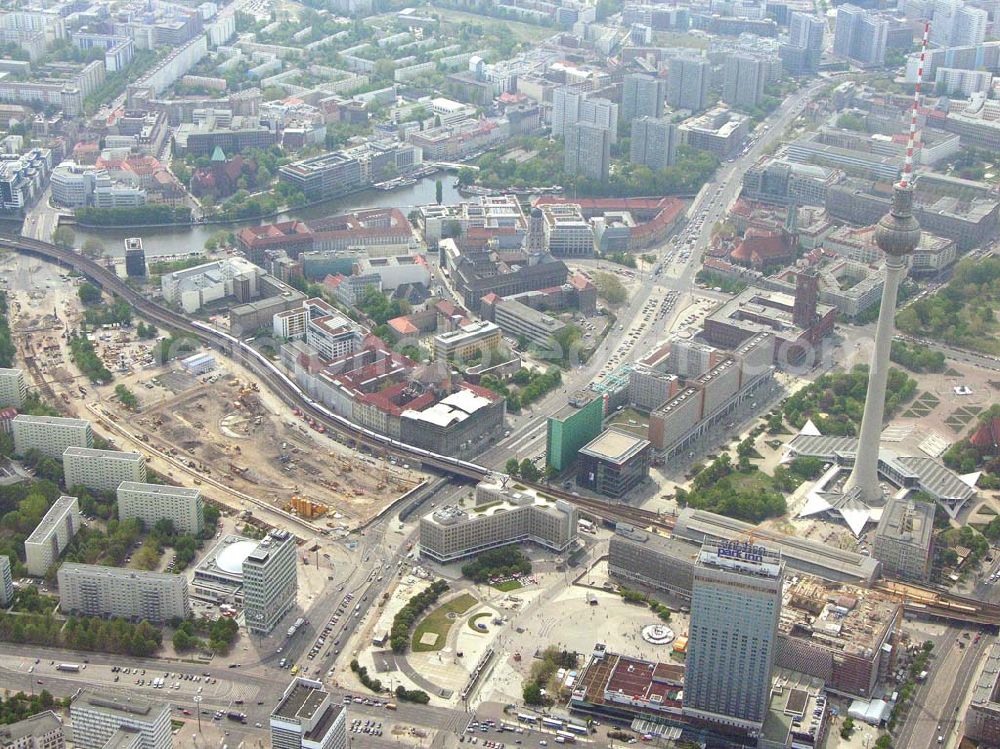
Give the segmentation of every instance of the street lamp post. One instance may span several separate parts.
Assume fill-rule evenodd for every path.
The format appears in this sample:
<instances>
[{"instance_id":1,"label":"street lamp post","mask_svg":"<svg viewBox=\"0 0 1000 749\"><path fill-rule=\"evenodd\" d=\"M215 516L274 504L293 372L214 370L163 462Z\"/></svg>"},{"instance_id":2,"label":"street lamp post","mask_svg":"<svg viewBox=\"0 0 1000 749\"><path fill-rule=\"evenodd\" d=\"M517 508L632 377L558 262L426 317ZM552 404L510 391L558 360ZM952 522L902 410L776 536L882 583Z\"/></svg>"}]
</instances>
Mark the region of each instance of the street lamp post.
<instances>
[{"instance_id":1,"label":"street lamp post","mask_svg":"<svg viewBox=\"0 0 1000 749\"><path fill-rule=\"evenodd\" d=\"M193 699L195 706L198 723L198 730L200 734L202 730L201 725L201 713L200 704L202 700L202 695L195 695Z\"/></svg>"}]
</instances>

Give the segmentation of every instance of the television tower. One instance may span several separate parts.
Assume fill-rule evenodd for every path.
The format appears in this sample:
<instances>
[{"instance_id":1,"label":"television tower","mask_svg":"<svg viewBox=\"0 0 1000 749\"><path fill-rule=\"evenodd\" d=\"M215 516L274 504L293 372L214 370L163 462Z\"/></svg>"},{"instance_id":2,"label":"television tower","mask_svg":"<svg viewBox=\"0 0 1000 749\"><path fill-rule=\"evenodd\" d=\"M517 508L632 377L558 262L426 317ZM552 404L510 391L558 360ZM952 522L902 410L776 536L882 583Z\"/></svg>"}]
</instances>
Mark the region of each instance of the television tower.
<instances>
[{"instance_id":1,"label":"television tower","mask_svg":"<svg viewBox=\"0 0 1000 749\"><path fill-rule=\"evenodd\" d=\"M875 232L875 242L885 255L885 279L875 337L875 344L870 366L867 396L864 409L859 440L853 469L844 486L844 493L854 492L868 505L881 505L884 501L877 474L880 438L883 422L891 344L893 337L898 288L906 272L906 258L913 253L919 243L921 234L919 225L913 215L913 191L912 174L917 112L930 24L926 22L912 107L909 136L901 180L894 185L890 211L878 222Z\"/></svg>"}]
</instances>

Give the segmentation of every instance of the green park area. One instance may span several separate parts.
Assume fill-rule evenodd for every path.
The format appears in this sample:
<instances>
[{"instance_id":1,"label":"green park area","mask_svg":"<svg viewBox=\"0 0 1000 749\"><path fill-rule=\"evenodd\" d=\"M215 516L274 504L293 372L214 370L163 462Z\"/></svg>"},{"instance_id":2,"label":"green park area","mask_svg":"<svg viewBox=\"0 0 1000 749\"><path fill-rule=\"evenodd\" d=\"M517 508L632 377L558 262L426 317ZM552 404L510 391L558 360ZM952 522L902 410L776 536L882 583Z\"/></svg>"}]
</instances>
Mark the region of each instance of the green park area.
<instances>
[{"instance_id":1,"label":"green park area","mask_svg":"<svg viewBox=\"0 0 1000 749\"><path fill-rule=\"evenodd\" d=\"M487 19L480 15L454 10L449 8L440 15L443 22L441 30L445 35L449 34L460 35L463 31L461 27L466 24L470 24L474 28L491 27L496 34L509 35L515 42L534 44L552 35L552 30L544 27L511 20L491 18Z\"/></svg>"},{"instance_id":2,"label":"green park area","mask_svg":"<svg viewBox=\"0 0 1000 749\"><path fill-rule=\"evenodd\" d=\"M510 592L521 588L523 584L518 580L509 580L493 585L496 590L503 592Z\"/></svg>"},{"instance_id":3,"label":"green park area","mask_svg":"<svg viewBox=\"0 0 1000 749\"><path fill-rule=\"evenodd\" d=\"M933 294L916 300L897 313L896 324L900 331L940 341L944 343L993 355L1000 354L1000 326L995 313L1000 304L1000 259L989 257L978 259L965 259L958 264L950 281Z\"/></svg>"},{"instance_id":4,"label":"green park area","mask_svg":"<svg viewBox=\"0 0 1000 749\"><path fill-rule=\"evenodd\" d=\"M476 604L476 600L471 594L465 593L441 605L425 617L416 627L413 636L411 646L413 652L427 652L441 650L446 643L448 633L458 618Z\"/></svg>"}]
</instances>

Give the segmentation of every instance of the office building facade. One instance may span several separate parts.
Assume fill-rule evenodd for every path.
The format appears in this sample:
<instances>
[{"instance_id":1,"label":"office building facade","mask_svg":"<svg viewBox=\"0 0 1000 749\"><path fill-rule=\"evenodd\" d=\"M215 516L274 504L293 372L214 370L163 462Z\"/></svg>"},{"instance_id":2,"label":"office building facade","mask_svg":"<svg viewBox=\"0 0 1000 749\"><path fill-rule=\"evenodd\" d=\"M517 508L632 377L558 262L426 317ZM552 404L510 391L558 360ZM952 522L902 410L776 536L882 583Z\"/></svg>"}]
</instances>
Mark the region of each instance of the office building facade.
<instances>
[{"instance_id":1,"label":"office building facade","mask_svg":"<svg viewBox=\"0 0 1000 749\"><path fill-rule=\"evenodd\" d=\"M15 454L24 455L28 450L36 449L48 457L61 459L65 450L70 447L90 448L93 444L93 433L90 421L81 419L45 416L33 416L19 413L12 422Z\"/></svg>"},{"instance_id":2,"label":"office building facade","mask_svg":"<svg viewBox=\"0 0 1000 749\"><path fill-rule=\"evenodd\" d=\"M583 122L577 122L566 127L564 145L564 172L570 176L580 176L603 181L608 177L610 162L611 131L606 127Z\"/></svg>"},{"instance_id":3,"label":"office building facade","mask_svg":"<svg viewBox=\"0 0 1000 749\"><path fill-rule=\"evenodd\" d=\"M978 45L984 43L989 17L989 12L981 7L975 7L960 0L935 0L930 17L930 42L938 47Z\"/></svg>"},{"instance_id":4,"label":"office building facade","mask_svg":"<svg viewBox=\"0 0 1000 749\"><path fill-rule=\"evenodd\" d=\"M625 75L623 80L622 101L619 110L620 115L625 123L641 117L647 117L658 118L663 116L667 85L667 81L662 78L639 73Z\"/></svg>"},{"instance_id":5,"label":"office building facade","mask_svg":"<svg viewBox=\"0 0 1000 749\"><path fill-rule=\"evenodd\" d=\"M31 575L39 577L45 575L51 565L55 563L81 526L81 515L77 498L70 496L61 496L50 508L31 534L24 542L27 572Z\"/></svg>"},{"instance_id":6,"label":"office building facade","mask_svg":"<svg viewBox=\"0 0 1000 749\"><path fill-rule=\"evenodd\" d=\"M464 359L478 355L484 355L488 352L498 349L502 338L501 329L494 323L487 321L473 322L461 328L436 335L433 340L433 352L436 360L455 360Z\"/></svg>"},{"instance_id":7,"label":"office building facade","mask_svg":"<svg viewBox=\"0 0 1000 749\"><path fill-rule=\"evenodd\" d=\"M0 726L0 749L65 749L66 743L62 722L53 711L49 710L34 715L17 722Z\"/></svg>"},{"instance_id":8,"label":"office building facade","mask_svg":"<svg viewBox=\"0 0 1000 749\"><path fill-rule=\"evenodd\" d=\"M753 734L760 731L768 711L781 605L784 564L780 552L759 545L739 541L705 542L694 569L683 713L688 716Z\"/></svg>"},{"instance_id":9,"label":"office building facade","mask_svg":"<svg viewBox=\"0 0 1000 749\"><path fill-rule=\"evenodd\" d=\"M493 310L495 322L503 332L517 340L525 339L542 352L552 351L557 357L563 353L555 350L557 343L552 338L565 329L566 324L515 299L501 299L496 302Z\"/></svg>"},{"instance_id":10,"label":"office building facade","mask_svg":"<svg viewBox=\"0 0 1000 749\"><path fill-rule=\"evenodd\" d=\"M183 575L116 568L99 565L67 563L60 566L57 574L60 598L60 608L63 613L100 617L114 617L160 624L170 620L187 618L190 610L187 578Z\"/></svg>"},{"instance_id":11,"label":"office building facade","mask_svg":"<svg viewBox=\"0 0 1000 749\"><path fill-rule=\"evenodd\" d=\"M147 273L145 252L143 247L141 238L137 237L134 237L125 239L125 260L126 274L128 278L144 278Z\"/></svg>"},{"instance_id":12,"label":"office building facade","mask_svg":"<svg viewBox=\"0 0 1000 749\"><path fill-rule=\"evenodd\" d=\"M680 139L677 125L664 118L643 117L632 121L629 159L631 163L645 165L656 172L673 164L676 160L676 150Z\"/></svg>"},{"instance_id":13,"label":"office building facade","mask_svg":"<svg viewBox=\"0 0 1000 749\"><path fill-rule=\"evenodd\" d=\"M669 62L667 94L667 101L673 109L685 109L694 112L699 112L707 107L708 99L708 93L711 80L711 67L708 60L677 58Z\"/></svg>"},{"instance_id":14,"label":"office building facade","mask_svg":"<svg viewBox=\"0 0 1000 749\"><path fill-rule=\"evenodd\" d=\"M593 228L584 216L581 207L577 204L568 203L566 204L546 204L541 207L542 219L542 235L544 238L545 248L553 257L592 257L594 253L595 238Z\"/></svg>"},{"instance_id":15,"label":"office building facade","mask_svg":"<svg viewBox=\"0 0 1000 749\"><path fill-rule=\"evenodd\" d=\"M765 61L751 56L738 54L727 57L724 68L725 74L723 90L723 100L730 105L741 109L750 110L756 108L760 103L763 96L766 77Z\"/></svg>"},{"instance_id":16,"label":"office building facade","mask_svg":"<svg viewBox=\"0 0 1000 749\"><path fill-rule=\"evenodd\" d=\"M342 705L333 703L330 695L324 688L322 682L298 677L286 689L270 717L271 748L276 749L347 749L346 711Z\"/></svg>"},{"instance_id":17,"label":"office building facade","mask_svg":"<svg viewBox=\"0 0 1000 749\"><path fill-rule=\"evenodd\" d=\"M297 590L297 563L295 538L290 532L275 529L271 531L244 560L242 569L245 618L248 630L253 633L268 634L282 617L295 605Z\"/></svg>"},{"instance_id":18,"label":"office building facade","mask_svg":"<svg viewBox=\"0 0 1000 749\"><path fill-rule=\"evenodd\" d=\"M604 413L603 399L591 391L585 390L573 394L566 406L547 418L546 460L548 466L558 471L563 470L573 461L581 448L599 435L602 428Z\"/></svg>"},{"instance_id":19,"label":"office building facade","mask_svg":"<svg viewBox=\"0 0 1000 749\"><path fill-rule=\"evenodd\" d=\"M138 696L131 696L127 701L108 698L90 690L85 690L71 703L70 716L74 745L80 749L103 749L118 730L124 727L135 729L141 734L140 746L144 749L172 749L173 745L170 718L170 707L168 703L150 701Z\"/></svg>"},{"instance_id":20,"label":"office building facade","mask_svg":"<svg viewBox=\"0 0 1000 749\"><path fill-rule=\"evenodd\" d=\"M833 52L836 57L847 59L861 67L876 67L884 64L888 38L889 20L851 4L847 3L838 7L836 19Z\"/></svg>"},{"instance_id":21,"label":"office building facade","mask_svg":"<svg viewBox=\"0 0 1000 749\"><path fill-rule=\"evenodd\" d=\"M607 129L610 134L610 142L615 142L617 135L617 126L619 114L619 108L617 104L601 97L592 97L589 92L569 86L554 90L551 120L552 135L565 135L570 126L579 123L583 123Z\"/></svg>"},{"instance_id":22,"label":"office building facade","mask_svg":"<svg viewBox=\"0 0 1000 749\"><path fill-rule=\"evenodd\" d=\"M204 526L203 513L203 501L199 489L126 481L117 486L118 509L119 519L140 518L148 531L160 520L169 519L178 533L196 536L201 532Z\"/></svg>"},{"instance_id":23,"label":"office building facade","mask_svg":"<svg viewBox=\"0 0 1000 749\"><path fill-rule=\"evenodd\" d=\"M480 553L485 550L513 543L532 542L558 553L567 550L578 536L578 513L575 507L562 500L551 500L527 488L507 486L490 481L482 481L476 488L475 506L468 510L452 505L442 506L420 519L420 554L441 563L447 563Z\"/></svg>"},{"instance_id":24,"label":"office building facade","mask_svg":"<svg viewBox=\"0 0 1000 749\"><path fill-rule=\"evenodd\" d=\"M965 736L970 740L979 742L979 747L995 745L1000 732L1000 644L994 643L989 649L973 686L971 698L965 715Z\"/></svg>"},{"instance_id":25,"label":"office building facade","mask_svg":"<svg viewBox=\"0 0 1000 749\"><path fill-rule=\"evenodd\" d=\"M882 563L883 571L887 574L909 580L926 582L930 577L934 554L933 549L933 534L935 505L930 502L900 499L891 499L884 509L876 531L873 547L873 556Z\"/></svg>"},{"instance_id":26,"label":"office building facade","mask_svg":"<svg viewBox=\"0 0 1000 749\"><path fill-rule=\"evenodd\" d=\"M106 450L76 447L68 447L63 454L64 481L67 487L80 485L96 491L115 492L121 483L126 482L144 483L147 477L145 457L139 452Z\"/></svg>"},{"instance_id":27,"label":"office building facade","mask_svg":"<svg viewBox=\"0 0 1000 749\"><path fill-rule=\"evenodd\" d=\"M822 56L824 45L825 24L823 20L809 13L801 12L793 12L790 16L789 28L790 36L789 44L781 46L781 55L782 61L786 68L794 74L814 73L818 71Z\"/></svg>"},{"instance_id":28,"label":"office building facade","mask_svg":"<svg viewBox=\"0 0 1000 749\"><path fill-rule=\"evenodd\" d=\"M693 567L699 550L695 545L680 539L642 533L633 538L617 533L610 539L608 553L608 567L609 575L630 585L640 585L655 589L690 600L693 583Z\"/></svg>"},{"instance_id":29,"label":"office building facade","mask_svg":"<svg viewBox=\"0 0 1000 749\"><path fill-rule=\"evenodd\" d=\"M604 496L616 499L621 498L648 478L652 457L652 445L649 441L615 429L609 429L579 449L576 481L582 487L593 490Z\"/></svg>"}]
</instances>

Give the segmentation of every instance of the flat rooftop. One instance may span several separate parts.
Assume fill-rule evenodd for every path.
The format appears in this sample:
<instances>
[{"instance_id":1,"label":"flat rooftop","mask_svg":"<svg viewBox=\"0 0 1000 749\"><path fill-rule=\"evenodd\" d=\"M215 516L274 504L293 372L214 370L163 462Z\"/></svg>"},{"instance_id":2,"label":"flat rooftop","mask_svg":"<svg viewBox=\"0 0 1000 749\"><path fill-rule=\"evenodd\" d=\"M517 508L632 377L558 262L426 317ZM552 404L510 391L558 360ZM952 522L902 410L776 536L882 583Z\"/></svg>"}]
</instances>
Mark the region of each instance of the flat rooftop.
<instances>
[{"instance_id":1,"label":"flat rooftop","mask_svg":"<svg viewBox=\"0 0 1000 749\"><path fill-rule=\"evenodd\" d=\"M16 745L19 740L31 737L40 737L49 732L62 730L62 723L53 711L45 711L12 724L0 726L0 742L5 746L12 744Z\"/></svg>"},{"instance_id":2,"label":"flat rooftop","mask_svg":"<svg viewBox=\"0 0 1000 749\"><path fill-rule=\"evenodd\" d=\"M700 550L696 567L719 569L727 572L757 577L777 578L781 575L783 566L780 548L769 548L762 545L740 540L724 540L720 541L706 541Z\"/></svg>"},{"instance_id":3,"label":"flat rooftop","mask_svg":"<svg viewBox=\"0 0 1000 749\"><path fill-rule=\"evenodd\" d=\"M97 710L113 715L118 715L129 718L148 719L153 719L153 714L167 707L165 703L150 701L138 696L131 696L129 701L122 701L99 695L86 690L72 703L71 712L75 708Z\"/></svg>"},{"instance_id":4,"label":"flat rooftop","mask_svg":"<svg viewBox=\"0 0 1000 749\"><path fill-rule=\"evenodd\" d=\"M684 666L677 664L659 663L633 658L607 651L594 654L574 684L572 699L594 705L612 705L637 711L670 711L676 714L680 711L684 677Z\"/></svg>"},{"instance_id":5,"label":"flat rooftop","mask_svg":"<svg viewBox=\"0 0 1000 749\"><path fill-rule=\"evenodd\" d=\"M64 458L68 456L73 457L85 457L109 460L117 460L138 461L144 459L142 454L132 451L125 451L105 450L93 448L87 448L72 446L66 448L63 454Z\"/></svg>"},{"instance_id":6,"label":"flat rooftop","mask_svg":"<svg viewBox=\"0 0 1000 749\"><path fill-rule=\"evenodd\" d=\"M304 721L310 720L323 704L329 695L318 682L314 682L304 679L297 679L284 696L272 713L273 717Z\"/></svg>"},{"instance_id":7,"label":"flat rooftop","mask_svg":"<svg viewBox=\"0 0 1000 749\"><path fill-rule=\"evenodd\" d=\"M929 548L932 538L935 507L931 503L919 501L892 499L887 504L883 511L877 530L877 535L923 548Z\"/></svg>"},{"instance_id":8,"label":"flat rooftop","mask_svg":"<svg viewBox=\"0 0 1000 749\"><path fill-rule=\"evenodd\" d=\"M608 429L581 449L580 453L596 458L619 464L625 463L651 444L649 441L615 429Z\"/></svg>"},{"instance_id":9,"label":"flat rooftop","mask_svg":"<svg viewBox=\"0 0 1000 749\"><path fill-rule=\"evenodd\" d=\"M826 710L826 702L820 703L825 685L820 679L786 669L776 668L774 672L769 708L762 731L764 737L778 745L789 745L789 733L797 737L807 733L814 742L820 731L822 719L813 713L818 709Z\"/></svg>"},{"instance_id":10,"label":"flat rooftop","mask_svg":"<svg viewBox=\"0 0 1000 749\"><path fill-rule=\"evenodd\" d=\"M783 334L801 335L804 331L793 320L794 297L790 294L778 291L772 291L750 286L725 302L705 318L706 322L710 321L726 323L756 334L771 332ZM816 315L821 318L835 310L834 306L817 302Z\"/></svg>"},{"instance_id":11,"label":"flat rooftop","mask_svg":"<svg viewBox=\"0 0 1000 749\"><path fill-rule=\"evenodd\" d=\"M256 561L261 562L265 561L270 554L278 549L284 543L292 537L290 533L284 530L278 529L273 529L258 543L256 548L246 558Z\"/></svg>"},{"instance_id":12,"label":"flat rooftop","mask_svg":"<svg viewBox=\"0 0 1000 749\"><path fill-rule=\"evenodd\" d=\"M65 562L59 567L59 571L64 572L68 575L78 574L113 580L130 579L152 581L174 585L186 583L186 577L172 573L112 567L104 565Z\"/></svg>"},{"instance_id":13,"label":"flat rooftop","mask_svg":"<svg viewBox=\"0 0 1000 749\"><path fill-rule=\"evenodd\" d=\"M993 644L988 652L987 658L975 684L970 704L978 706L993 706L1000 711L1000 644Z\"/></svg>"},{"instance_id":14,"label":"flat rooftop","mask_svg":"<svg viewBox=\"0 0 1000 749\"><path fill-rule=\"evenodd\" d=\"M753 525L706 511L686 508L679 513L674 530L676 536L701 542L708 539L729 539L748 536L751 531L773 548L780 548L782 556L788 567L837 580L848 580L869 583L876 579L880 565L876 559L834 547L820 542L774 533L757 531Z\"/></svg>"},{"instance_id":15,"label":"flat rooftop","mask_svg":"<svg viewBox=\"0 0 1000 749\"><path fill-rule=\"evenodd\" d=\"M578 391L571 396L569 401L548 417L549 421L564 421L572 416L588 405L594 400L598 398L598 394L595 391L585 390L583 391Z\"/></svg>"},{"instance_id":16,"label":"flat rooftop","mask_svg":"<svg viewBox=\"0 0 1000 749\"><path fill-rule=\"evenodd\" d=\"M198 498L201 494L201 490L194 488L126 481L120 484L118 488L117 492L127 491L140 492L164 496L169 496L191 498Z\"/></svg>"},{"instance_id":17,"label":"flat rooftop","mask_svg":"<svg viewBox=\"0 0 1000 749\"><path fill-rule=\"evenodd\" d=\"M49 509L27 539L26 542L36 543L42 541L64 517L66 512L70 511L71 507L77 502L77 498L65 495L58 498Z\"/></svg>"},{"instance_id":18,"label":"flat rooftop","mask_svg":"<svg viewBox=\"0 0 1000 749\"><path fill-rule=\"evenodd\" d=\"M490 335L494 333L499 333L500 328L492 322L486 321L480 321L465 326L457 330L444 332L435 336L435 339L444 342L448 342L465 339L472 339L481 336Z\"/></svg>"},{"instance_id":19,"label":"flat rooftop","mask_svg":"<svg viewBox=\"0 0 1000 749\"><path fill-rule=\"evenodd\" d=\"M141 732L137 729L126 726L121 726L115 732L108 741L101 749L130 749L135 746Z\"/></svg>"},{"instance_id":20,"label":"flat rooftop","mask_svg":"<svg viewBox=\"0 0 1000 749\"><path fill-rule=\"evenodd\" d=\"M20 414L13 419L15 423L20 422L58 426L67 426L80 427L87 426L91 423L85 419L70 418L66 417L42 416L38 416L26 414Z\"/></svg>"},{"instance_id":21,"label":"flat rooftop","mask_svg":"<svg viewBox=\"0 0 1000 749\"><path fill-rule=\"evenodd\" d=\"M487 495L484 497L477 492L476 504L468 509L454 505L444 505L423 516L423 520L442 526L452 526L460 523L527 507L549 510L570 509L567 505L553 497L516 483L503 488L498 485L481 482L478 486L483 487Z\"/></svg>"},{"instance_id":22,"label":"flat rooftop","mask_svg":"<svg viewBox=\"0 0 1000 749\"><path fill-rule=\"evenodd\" d=\"M612 539L640 547L661 555L682 561L693 566L699 555L700 548L698 544L686 539L675 537L643 532L641 536L637 535L631 535L618 531Z\"/></svg>"},{"instance_id":23,"label":"flat rooftop","mask_svg":"<svg viewBox=\"0 0 1000 749\"><path fill-rule=\"evenodd\" d=\"M886 594L846 584L835 583L804 575L785 587L778 631L790 637L808 640L812 645L824 647L838 653L870 658L887 640L901 611L901 604Z\"/></svg>"},{"instance_id":24,"label":"flat rooftop","mask_svg":"<svg viewBox=\"0 0 1000 749\"><path fill-rule=\"evenodd\" d=\"M530 324L548 331L554 333L559 331L566 327L565 323L558 320L517 300L502 299L497 306L497 310L505 309Z\"/></svg>"},{"instance_id":25,"label":"flat rooftop","mask_svg":"<svg viewBox=\"0 0 1000 749\"><path fill-rule=\"evenodd\" d=\"M324 712L312 728L304 734L304 740L317 742L325 736L336 719L344 708L339 704L328 704Z\"/></svg>"}]
</instances>

